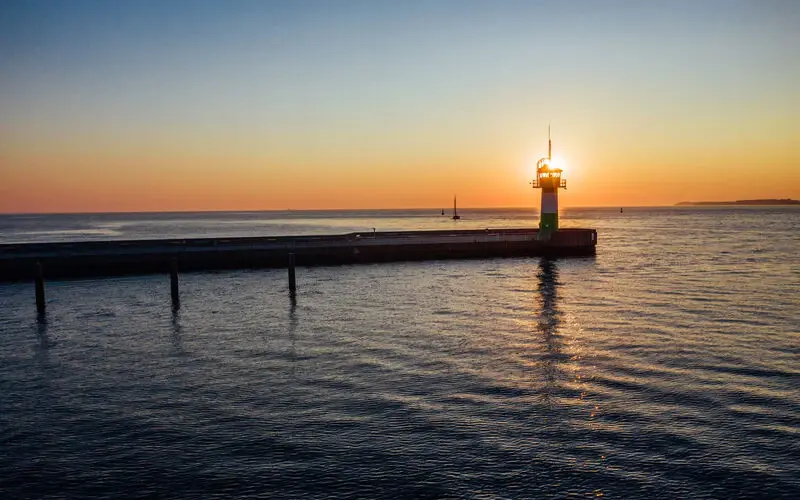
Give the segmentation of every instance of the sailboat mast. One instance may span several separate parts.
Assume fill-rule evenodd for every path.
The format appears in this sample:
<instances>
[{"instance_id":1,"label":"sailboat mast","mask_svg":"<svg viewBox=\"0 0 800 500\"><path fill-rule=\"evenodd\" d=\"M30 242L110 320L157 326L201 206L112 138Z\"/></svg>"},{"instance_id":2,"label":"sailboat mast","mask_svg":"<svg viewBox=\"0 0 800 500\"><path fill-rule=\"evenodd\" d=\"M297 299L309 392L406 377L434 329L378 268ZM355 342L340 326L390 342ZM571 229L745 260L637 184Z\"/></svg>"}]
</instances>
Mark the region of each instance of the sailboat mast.
<instances>
[{"instance_id":1,"label":"sailboat mast","mask_svg":"<svg viewBox=\"0 0 800 500\"><path fill-rule=\"evenodd\" d=\"M461 218L460 217L457 213L456 197L454 194L453 210L453 214L452 219L454 220L458 220Z\"/></svg>"}]
</instances>

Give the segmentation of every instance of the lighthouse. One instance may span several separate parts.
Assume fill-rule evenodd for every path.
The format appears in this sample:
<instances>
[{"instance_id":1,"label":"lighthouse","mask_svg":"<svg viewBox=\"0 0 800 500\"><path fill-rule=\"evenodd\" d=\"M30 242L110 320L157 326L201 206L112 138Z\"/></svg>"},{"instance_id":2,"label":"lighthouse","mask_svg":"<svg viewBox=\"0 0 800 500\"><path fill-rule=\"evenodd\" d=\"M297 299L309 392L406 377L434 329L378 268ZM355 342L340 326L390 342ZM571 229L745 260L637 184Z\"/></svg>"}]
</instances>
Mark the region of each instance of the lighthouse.
<instances>
[{"instance_id":1,"label":"lighthouse","mask_svg":"<svg viewBox=\"0 0 800 500\"><path fill-rule=\"evenodd\" d=\"M562 188L566 189L566 180L562 178L562 169L553 166L552 155L552 143L550 135L550 128L548 125L548 156L539 160L536 166L536 176L532 182L533 189L542 189L539 231L539 240L549 240L553 232L558 231L558 189Z\"/></svg>"}]
</instances>

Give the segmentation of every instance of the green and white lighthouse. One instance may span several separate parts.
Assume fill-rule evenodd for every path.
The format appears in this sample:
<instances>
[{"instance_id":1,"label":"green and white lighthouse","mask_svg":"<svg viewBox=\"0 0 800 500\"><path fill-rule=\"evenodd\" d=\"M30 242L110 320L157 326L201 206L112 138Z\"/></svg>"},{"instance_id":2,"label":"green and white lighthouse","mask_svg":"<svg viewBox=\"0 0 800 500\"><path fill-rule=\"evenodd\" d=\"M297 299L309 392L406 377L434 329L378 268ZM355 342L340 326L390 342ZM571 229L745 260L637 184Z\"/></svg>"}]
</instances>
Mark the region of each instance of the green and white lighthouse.
<instances>
[{"instance_id":1,"label":"green and white lighthouse","mask_svg":"<svg viewBox=\"0 0 800 500\"><path fill-rule=\"evenodd\" d=\"M549 240L552 234L558 230L558 189L562 188L566 189L566 180L562 178L562 169L554 166L552 156L552 142L550 136L550 129L548 126L548 156L539 160L536 166L536 178L531 182L534 189L542 189L539 232L539 239L544 240Z\"/></svg>"}]
</instances>

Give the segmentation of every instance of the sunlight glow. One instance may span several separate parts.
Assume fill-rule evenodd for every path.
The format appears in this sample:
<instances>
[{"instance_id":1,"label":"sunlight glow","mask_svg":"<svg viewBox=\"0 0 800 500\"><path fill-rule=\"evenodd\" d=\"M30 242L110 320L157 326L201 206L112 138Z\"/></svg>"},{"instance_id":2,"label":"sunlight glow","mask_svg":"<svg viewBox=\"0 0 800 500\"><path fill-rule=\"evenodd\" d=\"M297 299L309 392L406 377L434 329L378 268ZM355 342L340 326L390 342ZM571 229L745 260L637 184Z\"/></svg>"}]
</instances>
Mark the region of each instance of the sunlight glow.
<instances>
[{"instance_id":1,"label":"sunlight glow","mask_svg":"<svg viewBox=\"0 0 800 500\"><path fill-rule=\"evenodd\" d=\"M562 174L561 177L566 179L571 171L572 170L570 166L563 157L559 156L554 156L550 162L550 167L554 169L558 168L562 170ZM527 171L526 175L530 176L532 178L537 176L537 170L536 166L539 158L537 158L537 161L531 161L526 169Z\"/></svg>"},{"instance_id":2,"label":"sunlight glow","mask_svg":"<svg viewBox=\"0 0 800 500\"><path fill-rule=\"evenodd\" d=\"M551 168L558 168L563 171L562 176L565 179L569 172L568 163L563 159L565 158L558 156L552 158L551 163Z\"/></svg>"}]
</instances>

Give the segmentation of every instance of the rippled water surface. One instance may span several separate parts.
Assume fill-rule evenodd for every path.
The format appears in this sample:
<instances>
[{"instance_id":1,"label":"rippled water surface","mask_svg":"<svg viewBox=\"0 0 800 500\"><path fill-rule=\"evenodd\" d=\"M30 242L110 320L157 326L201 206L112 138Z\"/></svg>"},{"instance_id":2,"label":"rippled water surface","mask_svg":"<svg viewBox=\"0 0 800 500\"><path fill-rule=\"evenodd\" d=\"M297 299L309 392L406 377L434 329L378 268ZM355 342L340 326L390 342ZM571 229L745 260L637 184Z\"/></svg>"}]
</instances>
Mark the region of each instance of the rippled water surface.
<instances>
[{"instance_id":1,"label":"rippled water surface","mask_svg":"<svg viewBox=\"0 0 800 500\"><path fill-rule=\"evenodd\" d=\"M796 498L800 487L800 209L732 207L564 211L564 226L598 228L600 242L596 258L544 261L537 258L407 263L298 269L298 300L289 302L285 270L182 274L180 310L171 311L167 276L49 282L47 321L37 322L31 284L0 284L0 498L140 497L207 498L218 496L293 498L534 498L549 497L660 498ZM518 227L532 224L534 214L523 211L463 211L460 223L421 212L221 214L0 217L0 242L184 236L343 232L368 228Z\"/></svg>"}]
</instances>

